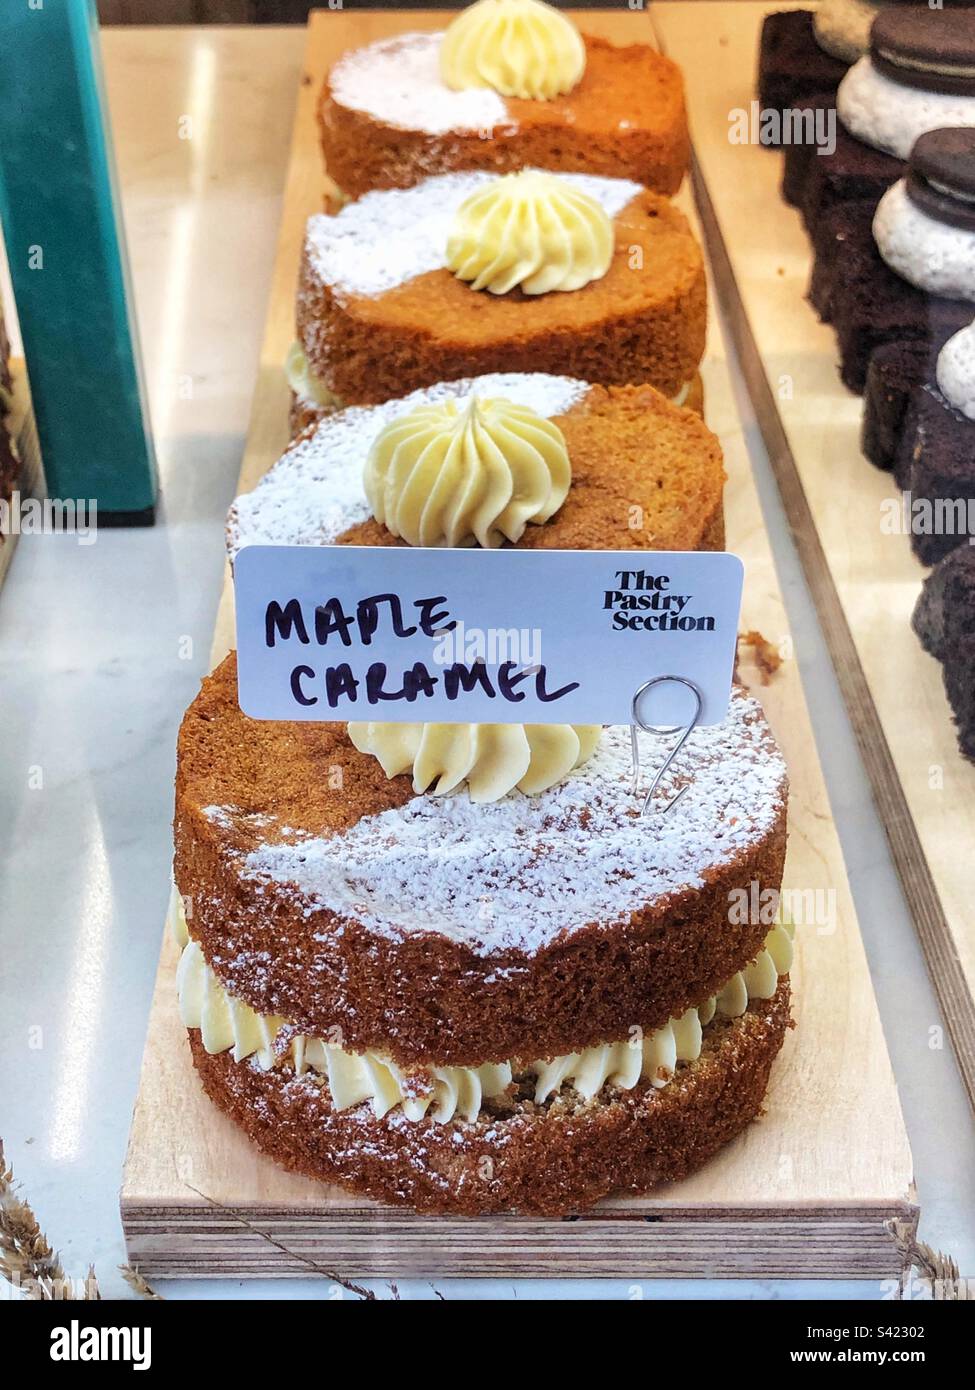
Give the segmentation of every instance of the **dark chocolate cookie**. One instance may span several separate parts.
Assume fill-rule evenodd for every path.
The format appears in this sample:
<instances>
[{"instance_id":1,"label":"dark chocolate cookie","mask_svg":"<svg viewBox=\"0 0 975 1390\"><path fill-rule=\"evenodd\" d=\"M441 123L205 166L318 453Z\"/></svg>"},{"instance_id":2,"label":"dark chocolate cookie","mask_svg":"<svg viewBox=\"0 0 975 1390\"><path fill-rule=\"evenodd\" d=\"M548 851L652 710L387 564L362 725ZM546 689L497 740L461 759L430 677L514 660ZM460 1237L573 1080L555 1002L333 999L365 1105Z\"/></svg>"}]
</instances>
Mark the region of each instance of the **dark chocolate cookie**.
<instances>
[{"instance_id":1,"label":"dark chocolate cookie","mask_svg":"<svg viewBox=\"0 0 975 1390\"><path fill-rule=\"evenodd\" d=\"M870 41L870 54L874 67L885 76L902 84L946 94L975 95L975 9L932 10L925 6L896 5L879 13L872 27Z\"/></svg>"},{"instance_id":2,"label":"dark chocolate cookie","mask_svg":"<svg viewBox=\"0 0 975 1390\"><path fill-rule=\"evenodd\" d=\"M931 131L921 135L912 149L906 181L907 192L912 201L929 215L945 223L970 231L975 231L975 129L951 128Z\"/></svg>"}]
</instances>

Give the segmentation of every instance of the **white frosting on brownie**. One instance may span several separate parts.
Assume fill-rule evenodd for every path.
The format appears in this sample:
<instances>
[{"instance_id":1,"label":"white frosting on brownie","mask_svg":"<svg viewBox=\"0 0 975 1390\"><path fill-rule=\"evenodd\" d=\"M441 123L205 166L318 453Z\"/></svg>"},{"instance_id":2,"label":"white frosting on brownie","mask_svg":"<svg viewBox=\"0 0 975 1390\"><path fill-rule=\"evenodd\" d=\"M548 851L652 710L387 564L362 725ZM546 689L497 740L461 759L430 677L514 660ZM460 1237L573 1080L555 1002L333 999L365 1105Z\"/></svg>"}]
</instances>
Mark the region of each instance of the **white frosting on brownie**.
<instances>
[{"instance_id":1,"label":"white frosting on brownie","mask_svg":"<svg viewBox=\"0 0 975 1390\"><path fill-rule=\"evenodd\" d=\"M421 275L445 267L447 239L458 207L471 193L499 177L491 172L476 171L446 174L425 180L411 188L374 191L347 205L336 215L315 215L309 220L306 233L306 249L313 271L338 295L378 296ZM596 200L613 219L644 189L633 181L579 174L559 174L555 176Z\"/></svg>"},{"instance_id":2,"label":"white frosting on brownie","mask_svg":"<svg viewBox=\"0 0 975 1390\"><path fill-rule=\"evenodd\" d=\"M348 53L331 70L329 85L333 99L343 107L362 112L387 125L437 136L453 131L481 131L489 139L497 127L517 130L517 122L510 117L505 99L487 87L452 91L441 78L439 57L443 31L431 33L410 33L386 39Z\"/></svg>"},{"instance_id":3,"label":"white frosting on brownie","mask_svg":"<svg viewBox=\"0 0 975 1390\"><path fill-rule=\"evenodd\" d=\"M437 384L374 407L353 407L323 418L311 436L296 443L265 475L254 490L235 499L228 522L228 546L232 557L245 544L329 544L347 529L372 515L363 486L363 471L370 446L383 426L420 405L476 394L488 398L504 398L529 407L546 419L562 414L586 394L589 383L549 374L488 374L484 376Z\"/></svg>"},{"instance_id":4,"label":"white frosting on brownie","mask_svg":"<svg viewBox=\"0 0 975 1390\"><path fill-rule=\"evenodd\" d=\"M914 203L908 195L904 180L899 180L883 195L874 217L873 232L880 254L888 265L910 283L931 294L947 298L975 301L975 232L946 224L930 216Z\"/></svg>"},{"instance_id":5,"label":"white frosting on brownie","mask_svg":"<svg viewBox=\"0 0 975 1390\"><path fill-rule=\"evenodd\" d=\"M961 330L948 340L942 348L938 358L936 375L938 387L948 403L968 419L975 421L975 321Z\"/></svg>"},{"instance_id":6,"label":"white frosting on brownie","mask_svg":"<svg viewBox=\"0 0 975 1390\"><path fill-rule=\"evenodd\" d=\"M823 0L814 13L814 35L820 47L832 56L848 63L854 63L868 50L870 31L874 20L881 9L885 7L886 0Z\"/></svg>"},{"instance_id":7,"label":"white frosting on brownie","mask_svg":"<svg viewBox=\"0 0 975 1390\"><path fill-rule=\"evenodd\" d=\"M756 701L735 689L724 723L694 731L658 790L662 806L687 782L688 790L666 815L637 816L639 801L632 791L629 729L611 726L591 759L565 781L531 798L516 792L492 804L473 805L466 790L435 800L419 795L397 808L364 817L344 833L315 839L284 831L284 843L267 843L245 856L237 871L270 901L280 893L299 903L306 915L327 908L341 919L322 929L340 930L345 915L396 941L433 931L484 955L513 949L531 954L591 923L625 923L630 915L704 886L711 872L768 837L783 806L787 773ZM314 970L314 927L312 923L308 968Z\"/></svg>"},{"instance_id":8,"label":"white frosting on brownie","mask_svg":"<svg viewBox=\"0 0 975 1390\"><path fill-rule=\"evenodd\" d=\"M837 94L837 113L844 126L855 136L870 146L906 160L917 137L928 131L945 127L975 127L975 97L927 91L891 80L875 68L869 56L864 56L853 66L840 83Z\"/></svg>"}]
</instances>

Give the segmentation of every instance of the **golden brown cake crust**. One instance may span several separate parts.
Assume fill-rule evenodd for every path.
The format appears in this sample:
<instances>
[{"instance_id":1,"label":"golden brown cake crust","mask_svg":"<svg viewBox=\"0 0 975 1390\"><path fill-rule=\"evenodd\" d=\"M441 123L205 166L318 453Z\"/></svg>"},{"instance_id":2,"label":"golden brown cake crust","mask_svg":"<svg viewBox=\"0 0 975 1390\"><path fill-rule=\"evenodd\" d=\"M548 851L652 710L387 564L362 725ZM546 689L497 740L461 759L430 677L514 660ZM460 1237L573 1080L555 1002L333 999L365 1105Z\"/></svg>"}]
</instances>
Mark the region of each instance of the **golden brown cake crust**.
<instances>
[{"instance_id":1,"label":"golden brown cake crust","mask_svg":"<svg viewBox=\"0 0 975 1390\"><path fill-rule=\"evenodd\" d=\"M612 1193L639 1193L691 1173L731 1140L759 1113L773 1062L789 1025L789 979L784 977L771 1001L752 1001L745 1015L733 1020L716 1019L706 1030L699 1061L679 1068L673 1081L657 1092L644 1082L629 1092L610 1087L589 1103L565 1096L540 1108L529 1102L508 1111L499 1103L495 1116L484 1112L474 1124L408 1121L395 1110L380 1121L366 1105L338 1113L331 1109L326 1084L311 1076L296 1081L290 1069L264 1072L246 1063L233 1063L232 1054L207 1055L195 1030L189 1034L194 1061L208 1096L235 1120L264 1151L284 1166L366 1197L433 1212L473 1215L507 1211L556 1216L579 1210Z\"/></svg>"},{"instance_id":2,"label":"golden brown cake crust","mask_svg":"<svg viewBox=\"0 0 975 1390\"><path fill-rule=\"evenodd\" d=\"M515 128L496 131L490 140L471 130L437 135L390 126L366 112L346 108L334 100L327 80L319 104L319 130L328 173L346 195L357 197L368 190L412 186L429 175L464 170L485 169L503 173L529 166L631 179L667 196L677 192L688 164L690 149L681 73L678 66L646 45L617 47L602 38L586 36L587 69L575 91L551 101L506 100Z\"/></svg>"},{"instance_id":3,"label":"golden brown cake crust","mask_svg":"<svg viewBox=\"0 0 975 1390\"><path fill-rule=\"evenodd\" d=\"M645 191L633 198L615 218L616 250L608 274L576 291L530 296L518 288L500 296L473 290L445 268L426 272L373 297L352 293L327 283L318 272L308 240L302 258L297 301L297 331L312 372L346 404L374 404L438 382L496 372L545 372L607 385L648 382L672 398L696 372L705 348L707 296L703 255L683 215L662 196Z\"/></svg>"},{"instance_id":4,"label":"golden brown cake crust","mask_svg":"<svg viewBox=\"0 0 975 1390\"><path fill-rule=\"evenodd\" d=\"M232 654L207 678L184 718L179 735L175 827L175 882L190 906L189 930L227 990L262 1014L281 1015L313 1038L339 1035L349 1051L379 1050L399 1062L472 1065L524 1055L553 1056L627 1036L634 1025L649 1031L705 1000L758 953L770 925L756 913L730 913L732 891L779 889L786 847L786 783L782 775L778 800L749 832L747 844L707 871L702 887L667 892L623 922L592 922L528 952L511 946L484 953L437 931L389 935L362 924L353 914L310 903L295 887L244 875L243 858L268 843L331 836L355 826L361 818L404 805L414 795L408 776L386 779L377 760L354 749L342 723L253 722L237 706L236 660ZM745 717L771 758L776 756L771 736L756 706Z\"/></svg>"}]
</instances>

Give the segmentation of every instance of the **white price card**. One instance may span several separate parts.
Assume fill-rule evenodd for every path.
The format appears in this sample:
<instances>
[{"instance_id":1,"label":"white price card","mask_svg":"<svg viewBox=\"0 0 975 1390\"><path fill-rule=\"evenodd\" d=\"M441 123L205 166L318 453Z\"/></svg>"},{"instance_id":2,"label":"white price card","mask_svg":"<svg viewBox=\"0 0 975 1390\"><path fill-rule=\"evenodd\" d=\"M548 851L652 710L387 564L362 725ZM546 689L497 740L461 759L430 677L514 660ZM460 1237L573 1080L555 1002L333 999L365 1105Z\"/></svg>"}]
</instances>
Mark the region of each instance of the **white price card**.
<instances>
[{"instance_id":1,"label":"white price card","mask_svg":"<svg viewBox=\"0 0 975 1390\"><path fill-rule=\"evenodd\" d=\"M280 720L626 724L632 721L632 701L640 687L657 676L681 676L701 694L700 724L717 724L727 711L736 647L744 567L736 556L721 552L575 551L332 546L249 546L234 560L240 707L251 718ZM687 686L664 682L655 686L639 709L644 723L682 725L692 714L695 697Z\"/></svg>"}]
</instances>

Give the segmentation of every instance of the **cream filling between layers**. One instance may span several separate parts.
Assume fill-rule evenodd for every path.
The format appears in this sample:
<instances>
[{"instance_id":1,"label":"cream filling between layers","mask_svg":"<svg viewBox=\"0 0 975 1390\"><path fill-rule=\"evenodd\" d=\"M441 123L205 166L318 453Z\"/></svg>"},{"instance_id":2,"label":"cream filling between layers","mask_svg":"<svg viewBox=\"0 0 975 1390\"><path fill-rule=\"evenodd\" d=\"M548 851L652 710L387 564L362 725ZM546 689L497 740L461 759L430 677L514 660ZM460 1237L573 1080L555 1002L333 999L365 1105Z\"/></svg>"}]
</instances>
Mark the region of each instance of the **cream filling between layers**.
<instances>
[{"instance_id":1,"label":"cream filling between layers","mask_svg":"<svg viewBox=\"0 0 975 1390\"><path fill-rule=\"evenodd\" d=\"M751 999L771 999L793 961L793 927L785 922L773 926L755 960L731 978L715 996L647 1035L634 1028L629 1039L591 1047L552 1059L484 1064L478 1067L418 1067L406 1070L379 1052L352 1053L333 1042L295 1034L282 1017L260 1015L242 1001L230 995L208 965L198 944L189 937L181 897L174 891L171 926L182 951L177 972L180 1016L185 1027L199 1029L205 1050L212 1055L232 1051L235 1063L250 1059L264 1071L291 1060L297 1077L312 1072L325 1077L334 1109L342 1111L368 1101L377 1119L399 1107L406 1120L417 1121L426 1116L440 1123L475 1120L484 1101L505 1094L515 1076L534 1076L534 1102L544 1103L569 1084L582 1099L593 1099L608 1084L628 1091L643 1079L659 1090L672 1080L680 1063L694 1062L701 1053L704 1027L716 1016L734 1018L745 1012Z\"/></svg>"},{"instance_id":2,"label":"cream filling between layers","mask_svg":"<svg viewBox=\"0 0 975 1390\"><path fill-rule=\"evenodd\" d=\"M936 376L938 386L949 404L970 420L975 421L975 321L954 335L942 347L937 361Z\"/></svg>"},{"instance_id":3,"label":"cream filling between layers","mask_svg":"<svg viewBox=\"0 0 975 1390\"><path fill-rule=\"evenodd\" d=\"M334 410L341 409L343 405L341 400L311 369L306 355L300 342L295 340L289 348L286 358L284 368L286 379L290 388L298 399L322 410Z\"/></svg>"}]
</instances>

